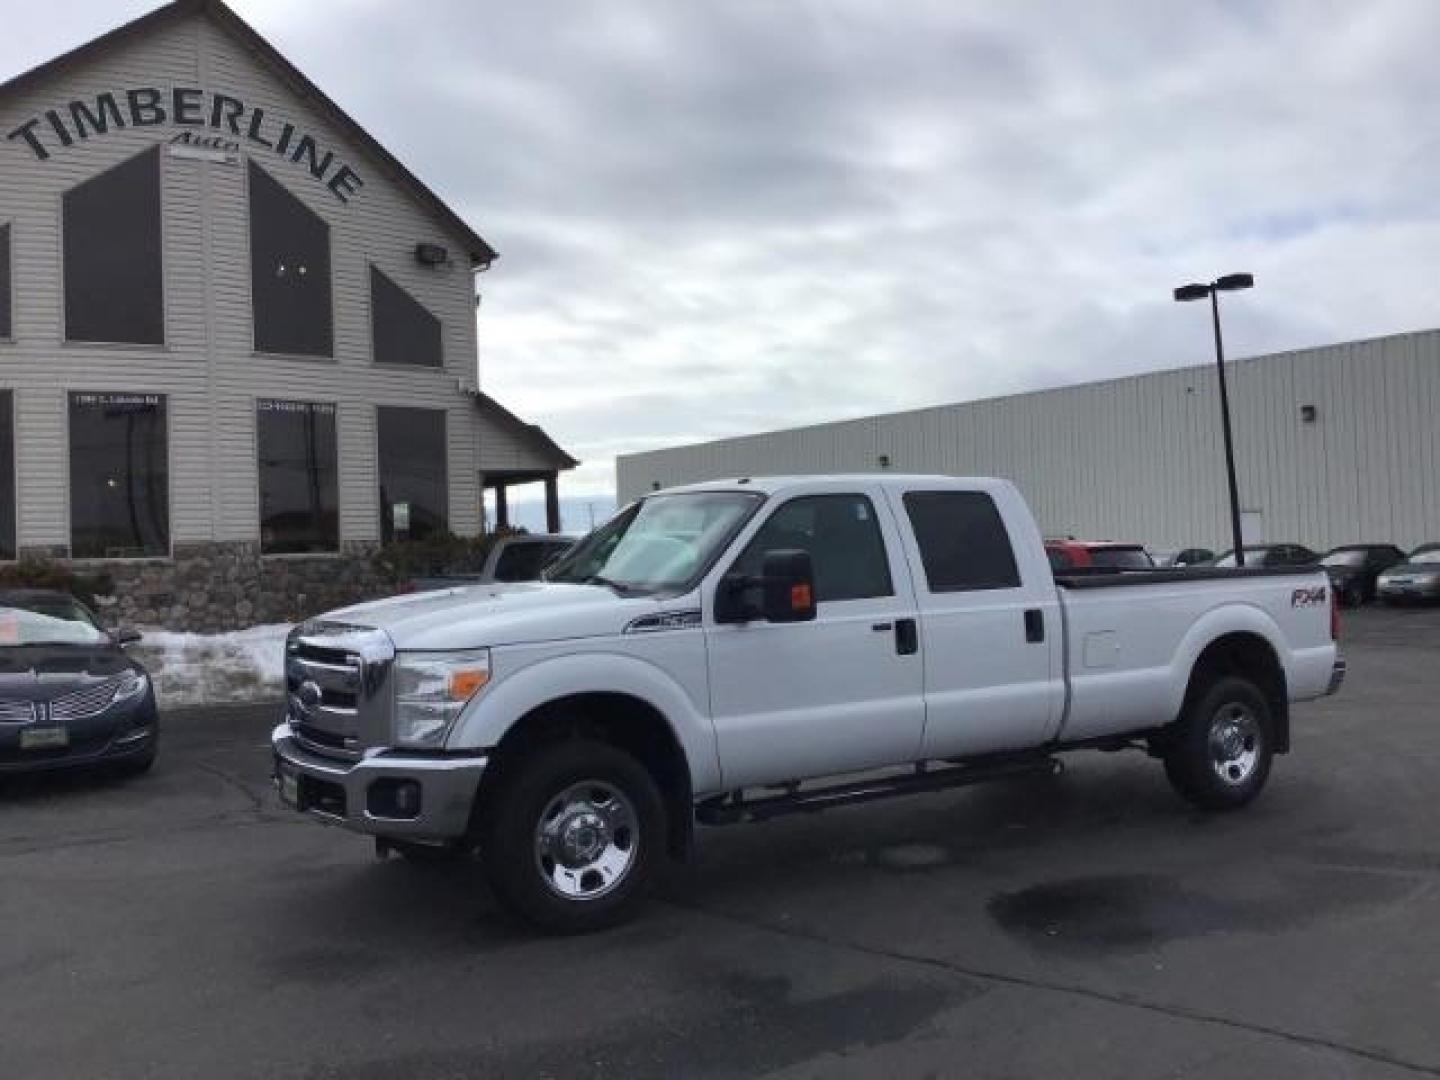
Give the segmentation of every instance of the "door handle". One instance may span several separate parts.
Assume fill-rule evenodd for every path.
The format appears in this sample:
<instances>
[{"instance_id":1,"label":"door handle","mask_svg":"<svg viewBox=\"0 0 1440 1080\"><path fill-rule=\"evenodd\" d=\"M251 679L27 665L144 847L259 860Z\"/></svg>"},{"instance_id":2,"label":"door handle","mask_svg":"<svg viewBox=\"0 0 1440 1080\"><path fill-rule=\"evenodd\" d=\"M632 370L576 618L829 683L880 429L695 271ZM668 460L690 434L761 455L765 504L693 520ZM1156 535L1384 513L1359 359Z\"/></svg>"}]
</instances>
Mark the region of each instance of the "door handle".
<instances>
[{"instance_id":1,"label":"door handle","mask_svg":"<svg viewBox=\"0 0 1440 1080\"><path fill-rule=\"evenodd\" d=\"M1024 612L1025 635L1027 643L1042 643L1045 638L1045 625L1043 612L1039 609L1029 609Z\"/></svg>"},{"instance_id":2,"label":"door handle","mask_svg":"<svg viewBox=\"0 0 1440 1080\"><path fill-rule=\"evenodd\" d=\"M912 618L902 618L895 621L895 640L897 655L914 655L918 650L918 630L916 620Z\"/></svg>"}]
</instances>

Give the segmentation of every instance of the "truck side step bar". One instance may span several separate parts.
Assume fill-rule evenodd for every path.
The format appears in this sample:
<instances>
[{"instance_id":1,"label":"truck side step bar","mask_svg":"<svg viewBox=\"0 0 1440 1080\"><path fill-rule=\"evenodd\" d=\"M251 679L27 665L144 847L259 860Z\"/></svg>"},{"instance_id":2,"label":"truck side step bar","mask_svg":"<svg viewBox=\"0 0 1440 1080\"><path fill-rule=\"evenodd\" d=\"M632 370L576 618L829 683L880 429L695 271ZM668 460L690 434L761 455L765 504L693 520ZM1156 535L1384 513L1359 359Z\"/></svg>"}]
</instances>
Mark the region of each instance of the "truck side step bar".
<instances>
[{"instance_id":1,"label":"truck side step bar","mask_svg":"<svg viewBox=\"0 0 1440 1080\"><path fill-rule=\"evenodd\" d=\"M1064 769L1061 760L1047 755L1025 755L981 760L937 769L920 762L911 773L883 776L807 790L791 784L785 794L747 800L741 791L704 800L696 806L696 821L706 825L723 825L766 820L789 814L818 812L826 809L917 793L938 791L992 781L1044 774L1058 775Z\"/></svg>"}]
</instances>

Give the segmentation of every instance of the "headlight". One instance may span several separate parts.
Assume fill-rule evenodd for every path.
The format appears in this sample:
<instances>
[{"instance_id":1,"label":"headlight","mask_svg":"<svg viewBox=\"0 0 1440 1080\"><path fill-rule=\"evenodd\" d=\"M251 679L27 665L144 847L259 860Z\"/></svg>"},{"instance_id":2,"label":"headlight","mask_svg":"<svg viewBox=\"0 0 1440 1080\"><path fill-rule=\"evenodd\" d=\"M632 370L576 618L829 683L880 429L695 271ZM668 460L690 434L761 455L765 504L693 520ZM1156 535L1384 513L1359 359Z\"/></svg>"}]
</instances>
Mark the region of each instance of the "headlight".
<instances>
[{"instance_id":1,"label":"headlight","mask_svg":"<svg viewBox=\"0 0 1440 1080\"><path fill-rule=\"evenodd\" d=\"M120 675L112 698L112 703L118 703L132 699L143 694L148 686L148 678L143 672L131 670Z\"/></svg>"},{"instance_id":2,"label":"headlight","mask_svg":"<svg viewBox=\"0 0 1440 1080\"><path fill-rule=\"evenodd\" d=\"M395 667L395 736L397 745L409 748L437 748L443 745L456 719L465 706L490 680L490 654L488 649L457 652L401 652L397 657Z\"/></svg>"}]
</instances>

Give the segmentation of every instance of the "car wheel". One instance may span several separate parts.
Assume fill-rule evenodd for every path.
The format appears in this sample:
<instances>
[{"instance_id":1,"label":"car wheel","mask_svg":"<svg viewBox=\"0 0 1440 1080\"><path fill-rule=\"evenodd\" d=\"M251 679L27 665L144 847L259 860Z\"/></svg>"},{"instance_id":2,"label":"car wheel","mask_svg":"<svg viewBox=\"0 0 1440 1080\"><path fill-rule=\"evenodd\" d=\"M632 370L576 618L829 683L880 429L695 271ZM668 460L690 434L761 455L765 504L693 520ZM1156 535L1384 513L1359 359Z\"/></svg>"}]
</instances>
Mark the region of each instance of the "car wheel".
<instances>
[{"instance_id":1,"label":"car wheel","mask_svg":"<svg viewBox=\"0 0 1440 1080\"><path fill-rule=\"evenodd\" d=\"M1188 703L1172 734L1163 759L1169 780L1180 794L1194 804L1208 810L1232 810L1246 805L1258 795L1268 779L1273 757L1273 722L1268 702L1253 681L1237 676L1220 676Z\"/></svg>"},{"instance_id":2,"label":"car wheel","mask_svg":"<svg viewBox=\"0 0 1440 1080\"><path fill-rule=\"evenodd\" d=\"M500 776L497 788L482 804L481 855L491 886L506 908L537 927L553 933L582 933L615 925L633 916L643 902L666 847L666 821L662 797L648 771L633 757L606 743L581 738L539 746Z\"/></svg>"}]
</instances>

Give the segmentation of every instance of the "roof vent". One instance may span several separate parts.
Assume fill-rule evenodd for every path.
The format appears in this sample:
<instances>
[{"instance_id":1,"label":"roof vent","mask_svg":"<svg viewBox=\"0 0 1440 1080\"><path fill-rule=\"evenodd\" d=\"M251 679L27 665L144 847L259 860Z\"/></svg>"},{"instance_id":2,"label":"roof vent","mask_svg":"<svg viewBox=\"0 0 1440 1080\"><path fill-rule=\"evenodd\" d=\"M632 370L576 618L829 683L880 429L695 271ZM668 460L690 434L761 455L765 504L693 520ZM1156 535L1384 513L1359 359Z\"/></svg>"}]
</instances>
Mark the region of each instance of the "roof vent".
<instances>
[{"instance_id":1,"label":"roof vent","mask_svg":"<svg viewBox=\"0 0 1440 1080\"><path fill-rule=\"evenodd\" d=\"M433 267L444 265L450 260L447 249L442 245L430 243L418 243L415 248L415 260L422 265Z\"/></svg>"}]
</instances>

